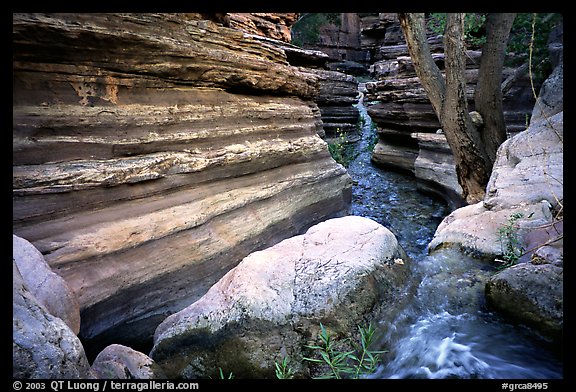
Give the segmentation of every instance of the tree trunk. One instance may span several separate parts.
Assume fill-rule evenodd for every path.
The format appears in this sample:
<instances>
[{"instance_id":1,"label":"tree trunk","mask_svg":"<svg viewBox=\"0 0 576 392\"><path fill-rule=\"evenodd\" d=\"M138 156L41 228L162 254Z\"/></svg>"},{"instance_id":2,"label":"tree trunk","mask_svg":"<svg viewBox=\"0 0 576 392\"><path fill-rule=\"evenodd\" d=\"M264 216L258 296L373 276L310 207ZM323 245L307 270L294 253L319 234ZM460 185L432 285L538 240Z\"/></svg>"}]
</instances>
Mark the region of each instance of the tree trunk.
<instances>
[{"instance_id":1,"label":"tree trunk","mask_svg":"<svg viewBox=\"0 0 576 392\"><path fill-rule=\"evenodd\" d=\"M414 65L415 71L423 86L438 118L440 118L440 114L444 98L446 88L444 79L440 70L433 60L426 36L425 31L425 17L423 13L399 13L399 19L407 44L412 61Z\"/></svg>"},{"instance_id":2,"label":"tree trunk","mask_svg":"<svg viewBox=\"0 0 576 392\"><path fill-rule=\"evenodd\" d=\"M463 14L448 14L445 38L445 62L446 82L432 58L425 34L425 14L399 13L400 22L416 72L439 119L455 159L458 180L463 190L463 198L469 203L474 203L483 199L486 186L490 176L491 164L483 148L483 142L469 115L465 90L466 85L464 76L465 66L465 61L463 25Z\"/></svg>"},{"instance_id":3,"label":"tree trunk","mask_svg":"<svg viewBox=\"0 0 576 392\"><path fill-rule=\"evenodd\" d=\"M501 84L502 80L502 73L509 34L516 15L515 13L489 13L486 19L486 29L487 35L482 54L475 94L475 108L481 115L483 119L482 138L484 148L492 166L495 159L497 150L501 143L506 140L506 127L503 113Z\"/></svg>"},{"instance_id":4,"label":"tree trunk","mask_svg":"<svg viewBox=\"0 0 576 392\"><path fill-rule=\"evenodd\" d=\"M491 172L491 163L483 148L483 143L479 131L473 123L468 111L465 74L466 60L464 37L464 14L458 13L448 14L446 31L444 39L445 55L446 93L440 116L440 120L455 159L458 180L463 189L463 196L468 203L474 203L483 199L485 191Z\"/></svg>"}]
</instances>

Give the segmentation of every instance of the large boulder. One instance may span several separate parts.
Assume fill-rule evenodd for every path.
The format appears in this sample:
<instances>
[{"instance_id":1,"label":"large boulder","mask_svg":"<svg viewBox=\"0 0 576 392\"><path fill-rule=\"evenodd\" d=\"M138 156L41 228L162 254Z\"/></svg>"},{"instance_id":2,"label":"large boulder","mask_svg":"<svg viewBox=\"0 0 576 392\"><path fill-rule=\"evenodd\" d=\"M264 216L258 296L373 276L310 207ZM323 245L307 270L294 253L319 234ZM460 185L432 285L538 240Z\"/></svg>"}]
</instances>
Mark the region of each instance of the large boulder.
<instances>
[{"instance_id":1,"label":"large boulder","mask_svg":"<svg viewBox=\"0 0 576 392\"><path fill-rule=\"evenodd\" d=\"M41 253L28 241L13 234L13 259L18 267L27 288L36 298L49 312L53 316L61 318L75 334L78 334L80 327L80 315L79 304L74 294L70 289L64 279L52 271Z\"/></svg>"},{"instance_id":2,"label":"large boulder","mask_svg":"<svg viewBox=\"0 0 576 392\"><path fill-rule=\"evenodd\" d=\"M546 337L560 341L563 327L563 268L550 264L542 264L522 263L503 270L491 278L486 284L485 292L488 304L512 319L519 321L535 328Z\"/></svg>"},{"instance_id":3,"label":"large boulder","mask_svg":"<svg viewBox=\"0 0 576 392\"><path fill-rule=\"evenodd\" d=\"M274 362L288 356L297 375L308 374L302 360L304 346L316 338L320 322L341 336L346 336L355 330L356 326L368 322L379 309L385 309L386 315L391 317L402 302L405 285L409 272L409 260L392 233L381 225L367 218L349 216L323 222L309 229L305 234L293 237L265 250L252 253L218 282L200 299L185 309L168 317L156 330L151 357L163 367L169 377L193 378L215 376L219 368L236 376L249 378L274 377Z\"/></svg>"},{"instance_id":4,"label":"large boulder","mask_svg":"<svg viewBox=\"0 0 576 392\"><path fill-rule=\"evenodd\" d=\"M25 379L84 378L93 378L89 364L82 345L79 339L61 319L52 315L34 296L27 288L16 263L13 260L13 377Z\"/></svg>"},{"instance_id":5,"label":"large boulder","mask_svg":"<svg viewBox=\"0 0 576 392\"><path fill-rule=\"evenodd\" d=\"M163 371L151 358L144 354L129 347L117 344L112 344L99 353L92 365L91 369L98 378L103 379L162 379L166 377Z\"/></svg>"}]
</instances>

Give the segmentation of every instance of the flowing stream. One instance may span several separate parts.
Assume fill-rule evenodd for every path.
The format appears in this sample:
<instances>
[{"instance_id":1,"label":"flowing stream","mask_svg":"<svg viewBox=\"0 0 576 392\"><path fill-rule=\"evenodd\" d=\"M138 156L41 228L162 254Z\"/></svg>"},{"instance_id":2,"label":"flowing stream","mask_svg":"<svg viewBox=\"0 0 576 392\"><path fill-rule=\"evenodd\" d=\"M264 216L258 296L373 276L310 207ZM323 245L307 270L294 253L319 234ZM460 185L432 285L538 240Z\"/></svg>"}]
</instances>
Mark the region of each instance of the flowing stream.
<instances>
[{"instance_id":1,"label":"flowing stream","mask_svg":"<svg viewBox=\"0 0 576 392\"><path fill-rule=\"evenodd\" d=\"M357 144L358 157L349 165L348 170L354 182L351 214L368 217L380 223L391 230L412 260L414 283L414 298L390 326L383 326L375 349L388 351L383 356L383 363L370 378L448 378L557 379L563 377L562 361L559 353L555 353L547 342L536 337L526 329L506 322L484 307L484 283L486 278L495 273L493 265L467 258L454 250L446 250L429 255L426 248L442 218L450 212L444 202L417 191L415 179L410 176L379 168L371 163L370 145L375 133L373 125L361 98L357 106L363 119L362 138Z\"/></svg>"}]
</instances>

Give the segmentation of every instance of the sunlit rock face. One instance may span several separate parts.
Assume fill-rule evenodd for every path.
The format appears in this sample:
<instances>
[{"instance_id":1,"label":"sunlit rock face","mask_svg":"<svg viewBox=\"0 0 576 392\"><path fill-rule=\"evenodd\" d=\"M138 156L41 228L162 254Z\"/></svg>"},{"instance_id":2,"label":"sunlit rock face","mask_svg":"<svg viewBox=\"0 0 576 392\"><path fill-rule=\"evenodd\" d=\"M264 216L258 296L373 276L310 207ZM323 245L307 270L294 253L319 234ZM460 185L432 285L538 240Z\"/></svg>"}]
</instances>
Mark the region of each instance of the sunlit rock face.
<instances>
[{"instance_id":1,"label":"sunlit rock face","mask_svg":"<svg viewBox=\"0 0 576 392\"><path fill-rule=\"evenodd\" d=\"M229 13L228 16L229 26L250 33L287 42L291 42L291 35L290 28L296 21L298 17L298 13Z\"/></svg>"},{"instance_id":2,"label":"sunlit rock face","mask_svg":"<svg viewBox=\"0 0 576 392\"><path fill-rule=\"evenodd\" d=\"M38 248L52 269L66 280L81 305L81 337L86 340L113 336L115 341L149 338L160 320L192 303L247 254L301 232L319 221L344 214L349 206L351 182L344 168L333 161L319 135L321 120L317 104L312 100L318 95L318 77L289 65L283 50L196 14L13 14L13 232Z\"/></svg>"}]
</instances>

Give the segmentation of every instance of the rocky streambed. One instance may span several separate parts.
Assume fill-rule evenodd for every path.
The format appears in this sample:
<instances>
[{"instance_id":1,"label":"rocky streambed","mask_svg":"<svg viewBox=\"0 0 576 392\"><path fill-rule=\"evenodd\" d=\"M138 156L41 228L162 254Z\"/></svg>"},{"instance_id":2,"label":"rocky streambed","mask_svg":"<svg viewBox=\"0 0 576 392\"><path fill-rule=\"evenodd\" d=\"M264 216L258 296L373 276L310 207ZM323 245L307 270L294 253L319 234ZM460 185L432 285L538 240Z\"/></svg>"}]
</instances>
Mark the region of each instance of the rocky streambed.
<instances>
[{"instance_id":1,"label":"rocky streambed","mask_svg":"<svg viewBox=\"0 0 576 392\"><path fill-rule=\"evenodd\" d=\"M205 15L13 15L14 54L13 167L13 376L20 378L114 378L217 377L219 368L245 378L274 378L274 363L289 357L297 378L317 376L319 369L304 364L305 347L316 342L321 322L340 343L356 332L356 325L378 324L377 347L388 351L373 378L561 378L562 361L552 348L561 345L562 317L562 166L562 109L549 111L528 129L503 145L483 202L450 212L443 202L420 193L413 178L379 168L371 164L372 129L366 116L357 158L347 170L332 160L321 137L323 122L333 122L336 129L354 121L356 111L342 110L350 102L353 79L328 71L314 72L290 65L290 57L304 54L226 27L234 21L207 20ZM516 265L498 273L496 258L503 256L498 231L515 214L515 229L532 250ZM342 86L340 102L313 101L331 86ZM131 343L153 340L151 351ZM94 355L86 356L87 347L94 347ZM289 24L293 14L280 19ZM144 52L151 62L141 63Z\"/></svg>"},{"instance_id":2,"label":"rocky streambed","mask_svg":"<svg viewBox=\"0 0 576 392\"><path fill-rule=\"evenodd\" d=\"M515 325L487 306L485 295L486 283L491 287L498 281L498 265L468 256L460 247L450 247L449 242L440 232L435 236L438 224L449 212L447 205L442 201L419 192L414 177L377 167L371 164L370 151L366 148L371 142L374 128L361 100L358 107L363 119L364 137L357 147L358 157L347 169L354 180L352 213L369 217L389 227L412 258L412 282L413 288L412 299L394 320L381 323L382 332L377 349L388 350L384 363L371 378L509 378L536 379L563 378L562 362L557 346L522 326ZM509 291L511 308L519 298ZM444 228L457 211L444 220L440 229ZM478 231L493 232L497 231L485 225ZM547 282L552 286L562 286L561 282ZM500 247L497 239L492 239L495 248ZM528 264L514 268L530 268ZM465 232L460 239L467 237Z\"/></svg>"}]
</instances>

